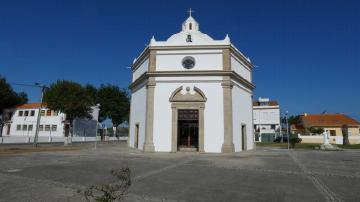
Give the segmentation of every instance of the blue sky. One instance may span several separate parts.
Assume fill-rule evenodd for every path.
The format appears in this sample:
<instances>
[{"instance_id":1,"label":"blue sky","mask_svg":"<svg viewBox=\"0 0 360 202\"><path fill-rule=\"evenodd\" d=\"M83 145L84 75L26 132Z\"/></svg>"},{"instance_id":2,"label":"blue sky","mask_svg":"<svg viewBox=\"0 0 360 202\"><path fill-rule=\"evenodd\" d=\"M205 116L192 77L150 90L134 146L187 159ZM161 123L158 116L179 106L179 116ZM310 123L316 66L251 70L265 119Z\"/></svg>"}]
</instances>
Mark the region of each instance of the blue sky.
<instances>
[{"instance_id":1,"label":"blue sky","mask_svg":"<svg viewBox=\"0 0 360 202\"><path fill-rule=\"evenodd\" d=\"M57 0L35 1L2 0L0 4L0 74L6 77L10 83L29 83L40 82L49 84L59 79L73 80L83 84L88 83L98 86L103 83L115 84L126 89L130 82L131 72L127 68L149 41L153 34L157 40L166 40L170 35L179 31L182 23L188 16L187 11L190 7L195 10L194 17L200 24L200 30L216 39L223 39L228 32L232 41L245 55L250 57L255 66L253 76L256 88L254 97L267 97L278 100L283 110L288 110L290 114L333 112L345 113L360 120L360 1L312 1L308 0L254 1L169 1L123 1ZM13 86L16 90L28 92L31 101L39 101L39 89Z\"/></svg>"}]
</instances>

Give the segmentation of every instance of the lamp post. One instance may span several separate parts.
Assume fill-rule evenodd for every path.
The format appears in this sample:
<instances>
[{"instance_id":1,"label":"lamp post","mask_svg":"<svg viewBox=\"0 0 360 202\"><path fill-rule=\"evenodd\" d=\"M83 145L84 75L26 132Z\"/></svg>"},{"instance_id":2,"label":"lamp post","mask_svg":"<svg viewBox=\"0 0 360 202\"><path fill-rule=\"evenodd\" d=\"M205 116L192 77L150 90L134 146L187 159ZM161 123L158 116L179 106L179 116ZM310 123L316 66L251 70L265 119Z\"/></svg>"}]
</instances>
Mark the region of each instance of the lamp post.
<instances>
[{"instance_id":1,"label":"lamp post","mask_svg":"<svg viewBox=\"0 0 360 202\"><path fill-rule=\"evenodd\" d=\"M287 135L287 139L288 151L290 147L290 142L289 144L290 140L289 131L288 116L288 112L287 110L285 114L286 118L286 125Z\"/></svg>"}]
</instances>

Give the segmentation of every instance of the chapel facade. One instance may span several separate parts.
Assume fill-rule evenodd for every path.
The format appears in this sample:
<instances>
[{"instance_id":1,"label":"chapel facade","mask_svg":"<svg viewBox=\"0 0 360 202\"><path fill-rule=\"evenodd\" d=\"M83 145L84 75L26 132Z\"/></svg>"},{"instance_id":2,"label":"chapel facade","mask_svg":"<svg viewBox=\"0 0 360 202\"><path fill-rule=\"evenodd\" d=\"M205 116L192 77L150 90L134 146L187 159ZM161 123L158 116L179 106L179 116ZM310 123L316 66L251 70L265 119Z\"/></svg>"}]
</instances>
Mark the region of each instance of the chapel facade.
<instances>
[{"instance_id":1,"label":"chapel facade","mask_svg":"<svg viewBox=\"0 0 360 202\"><path fill-rule=\"evenodd\" d=\"M228 35L222 40L215 40L200 31L198 22L190 15L182 25L182 30L164 41L157 41L153 36L149 44L139 56L134 60L132 67L132 82L130 86L131 94L131 103L128 146L148 152L166 152L189 151L224 153L236 152L254 149L252 101L252 94L255 87L252 81L252 70L253 66L249 58L245 57L231 42Z\"/></svg>"}]
</instances>

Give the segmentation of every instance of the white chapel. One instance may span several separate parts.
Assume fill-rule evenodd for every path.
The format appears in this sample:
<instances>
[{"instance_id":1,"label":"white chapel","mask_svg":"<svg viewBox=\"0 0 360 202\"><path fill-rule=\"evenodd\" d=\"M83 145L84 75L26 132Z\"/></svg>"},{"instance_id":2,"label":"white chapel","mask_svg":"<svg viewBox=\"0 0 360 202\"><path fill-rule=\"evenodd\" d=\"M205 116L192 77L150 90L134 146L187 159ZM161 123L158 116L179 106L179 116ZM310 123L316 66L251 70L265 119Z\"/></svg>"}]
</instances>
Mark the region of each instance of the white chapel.
<instances>
[{"instance_id":1,"label":"white chapel","mask_svg":"<svg viewBox=\"0 0 360 202\"><path fill-rule=\"evenodd\" d=\"M167 152L190 151L221 153L239 152L254 149L252 101L252 94L255 87L252 81L252 65L250 59L245 56L232 44L228 35L222 40L215 40L206 34L200 32L199 23L192 17L190 11L190 16L183 22L181 31L173 35L165 41L157 41L153 36L147 48L134 60L132 67L131 104L129 131L129 146L148 152Z\"/></svg>"}]
</instances>

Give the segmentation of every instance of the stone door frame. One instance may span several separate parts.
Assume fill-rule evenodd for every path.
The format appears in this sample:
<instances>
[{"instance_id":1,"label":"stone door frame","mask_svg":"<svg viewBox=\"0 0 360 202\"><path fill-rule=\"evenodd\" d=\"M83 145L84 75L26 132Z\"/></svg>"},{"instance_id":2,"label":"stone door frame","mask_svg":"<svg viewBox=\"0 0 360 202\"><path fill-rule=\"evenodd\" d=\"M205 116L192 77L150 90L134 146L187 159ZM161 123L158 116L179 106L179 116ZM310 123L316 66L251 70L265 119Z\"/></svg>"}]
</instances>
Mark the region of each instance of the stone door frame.
<instances>
[{"instance_id":1,"label":"stone door frame","mask_svg":"<svg viewBox=\"0 0 360 202\"><path fill-rule=\"evenodd\" d=\"M182 87L180 87L174 91L169 100L171 102L172 114L172 127L171 148L171 152L177 152L178 148L178 109L194 109L198 110L199 115L198 122L198 129L199 127L198 136L199 141L198 150L200 152L204 152L204 115L205 103L207 99L200 89L194 87L195 94L191 95L188 90L187 94L181 94Z\"/></svg>"}]
</instances>

